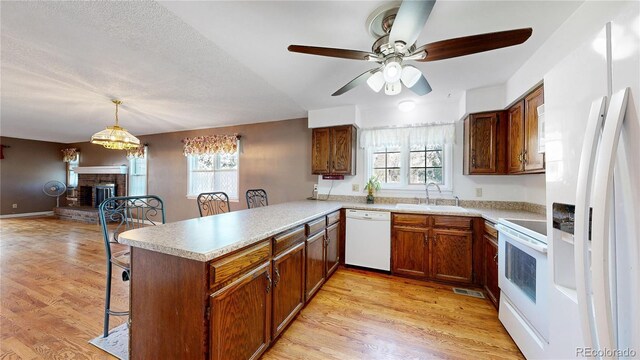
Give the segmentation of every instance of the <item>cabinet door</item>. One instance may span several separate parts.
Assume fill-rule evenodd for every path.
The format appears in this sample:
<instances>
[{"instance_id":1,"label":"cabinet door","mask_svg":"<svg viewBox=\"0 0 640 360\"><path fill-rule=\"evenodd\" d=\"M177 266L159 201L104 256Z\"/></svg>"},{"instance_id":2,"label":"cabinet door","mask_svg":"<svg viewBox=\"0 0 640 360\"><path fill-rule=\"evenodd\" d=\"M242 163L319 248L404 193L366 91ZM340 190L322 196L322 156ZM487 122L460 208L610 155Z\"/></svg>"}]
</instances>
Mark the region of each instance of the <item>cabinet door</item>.
<instances>
[{"instance_id":1,"label":"cabinet door","mask_svg":"<svg viewBox=\"0 0 640 360\"><path fill-rule=\"evenodd\" d=\"M305 260L304 256L305 244L300 243L273 259L273 298L272 327L272 338L277 337L292 320L299 311L304 306L304 272Z\"/></svg>"},{"instance_id":2,"label":"cabinet door","mask_svg":"<svg viewBox=\"0 0 640 360\"><path fill-rule=\"evenodd\" d=\"M339 238L340 234L339 230L340 222L330 225L326 230L327 234L326 249L326 264L327 262L326 270L327 278L331 276L338 267L339 263Z\"/></svg>"},{"instance_id":3,"label":"cabinet door","mask_svg":"<svg viewBox=\"0 0 640 360\"><path fill-rule=\"evenodd\" d=\"M497 173L499 148L498 147L498 139L499 113L484 113L480 114L470 115L469 134L470 167L469 174L493 174Z\"/></svg>"},{"instance_id":4,"label":"cabinet door","mask_svg":"<svg viewBox=\"0 0 640 360\"><path fill-rule=\"evenodd\" d=\"M498 307L499 298L498 277L498 248L497 244L493 238L485 234L483 237L483 249L484 271L484 287L488 295L489 299L493 302L494 306Z\"/></svg>"},{"instance_id":5,"label":"cabinet door","mask_svg":"<svg viewBox=\"0 0 640 360\"><path fill-rule=\"evenodd\" d=\"M508 110L508 136L507 167L508 173L517 173L524 170L524 164L523 160L524 152L524 119L524 101L520 101Z\"/></svg>"},{"instance_id":6,"label":"cabinet door","mask_svg":"<svg viewBox=\"0 0 640 360\"><path fill-rule=\"evenodd\" d=\"M270 318L271 292L272 284L269 263L265 263L228 286L210 296L211 315L210 326L210 359L218 360L235 359L258 359L268 346L270 341Z\"/></svg>"},{"instance_id":7,"label":"cabinet door","mask_svg":"<svg viewBox=\"0 0 640 360\"><path fill-rule=\"evenodd\" d=\"M427 241L428 229L394 228L392 235L392 274L403 275L420 278L424 278L428 276L428 252Z\"/></svg>"},{"instance_id":8,"label":"cabinet door","mask_svg":"<svg viewBox=\"0 0 640 360\"><path fill-rule=\"evenodd\" d=\"M524 169L528 172L539 172L545 169L545 162L544 153L538 153L539 138L538 135L538 116L537 107L544 103L543 94L543 89L541 86L525 98L525 138Z\"/></svg>"},{"instance_id":9,"label":"cabinet door","mask_svg":"<svg viewBox=\"0 0 640 360\"><path fill-rule=\"evenodd\" d=\"M465 283L472 283L473 279L473 254L472 250L473 242L472 232L463 230L439 229L434 229L431 248L432 277L439 280L460 282Z\"/></svg>"},{"instance_id":10,"label":"cabinet door","mask_svg":"<svg viewBox=\"0 0 640 360\"><path fill-rule=\"evenodd\" d=\"M349 125L350 126L338 126L331 129L331 151L330 170L332 174L345 174L352 175L352 135L353 127Z\"/></svg>"},{"instance_id":11,"label":"cabinet door","mask_svg":"<svg viewBox=\"0 0 640 360\"><path fill-rule=\"evenodd\" d=\"M326 174L330 173L330 153L331 149L330 142L330 128L319 128L313 129L312 138L312 174Z\"/></svg>"},{"instance_id":12,"label":"cabinet door","mask_svg":"<svg viewBox=\"0 0 640 360\"><path fill-rule=\"evenodd\" d=\"M306 242L306 300L308 301L322 285L325 279L325 232L321 230L321 232L308 238Z\"/></svg>"}]
</instances>

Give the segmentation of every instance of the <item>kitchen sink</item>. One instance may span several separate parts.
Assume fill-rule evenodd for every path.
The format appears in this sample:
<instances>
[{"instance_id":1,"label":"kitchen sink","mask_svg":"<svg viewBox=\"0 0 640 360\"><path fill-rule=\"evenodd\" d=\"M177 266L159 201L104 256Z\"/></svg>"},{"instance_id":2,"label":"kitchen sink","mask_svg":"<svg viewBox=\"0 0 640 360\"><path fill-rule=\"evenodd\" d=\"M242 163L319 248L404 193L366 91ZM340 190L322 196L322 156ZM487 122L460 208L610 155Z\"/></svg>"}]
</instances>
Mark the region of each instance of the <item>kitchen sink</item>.
<instances>
[{"instance_id":1,"label":"kitchen sink","mask_svg":"<svg viewBox=\"0 0 640 360\"><path fill-rule=\"evenodd\" d=\"M445 212L457 212L464 213L469 211L459 206L441 205L434 205L412 204L404 204L400 203L396 204L396 208L402 210L425 211L431 211L436 212L440 211Z\"/></svg>"}]
</instances>

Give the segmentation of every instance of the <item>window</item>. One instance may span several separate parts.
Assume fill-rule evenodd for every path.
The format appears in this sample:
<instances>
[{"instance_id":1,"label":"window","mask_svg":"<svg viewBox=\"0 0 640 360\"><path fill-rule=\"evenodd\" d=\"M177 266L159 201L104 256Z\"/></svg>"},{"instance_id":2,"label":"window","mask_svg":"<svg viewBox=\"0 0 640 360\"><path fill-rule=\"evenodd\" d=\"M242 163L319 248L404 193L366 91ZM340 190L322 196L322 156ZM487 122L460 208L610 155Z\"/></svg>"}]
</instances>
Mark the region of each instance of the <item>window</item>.
<instances>
[{"instance_id":1,"label":"window","mask_svg":"<svg viewBox=\"0 0 640 360\"><path fill-rule=\"evenodd\" d=\"M404 190L418 190L423 191L426 183L434 182L439 185L443 191L452 191L451 177L452 167L451 155L452 145L407 146L376 148L368 149L367 162L366 166L369 172L367 176L377 176L381 183L383 189Z\"/></svg>"},{"instance_id":2,"label":"window","mask_svg":"<svg viewBox=\"0 0 640 360\"><path fill-rule=\"evenodd\" d=\"M144 156L140 158L138 157L133 157L129 159L129 196L140 196L147 195L147 148L145 145L144 150Z\"/></svg>"},{"instance_id":3,"label":"window","mask_svg":"<svg viewBox=\"0 0 640 360\"><path fill-rule=\"evenodd\" d=\"M195 155L187 157L188 167L188 188L187 197L194 198L203 192L222 191L226 193L230 200L238 201L239 163L238 152L231 154L223 154L225 153Z\"/></svg>"},{"instance_id":4,"label":"window","mask_svg":"<svg viewBox=\"0 0 640 360\"><path fill-rule=\"evenodd\" d=\"M78 175L75 171L76 167L80 166L79 165L79 158L80 154L76 152L76 156L75 160L73 160L67 163L67 187L72 188L76 188L78 185Z\"/></svg>"}]
</instances>

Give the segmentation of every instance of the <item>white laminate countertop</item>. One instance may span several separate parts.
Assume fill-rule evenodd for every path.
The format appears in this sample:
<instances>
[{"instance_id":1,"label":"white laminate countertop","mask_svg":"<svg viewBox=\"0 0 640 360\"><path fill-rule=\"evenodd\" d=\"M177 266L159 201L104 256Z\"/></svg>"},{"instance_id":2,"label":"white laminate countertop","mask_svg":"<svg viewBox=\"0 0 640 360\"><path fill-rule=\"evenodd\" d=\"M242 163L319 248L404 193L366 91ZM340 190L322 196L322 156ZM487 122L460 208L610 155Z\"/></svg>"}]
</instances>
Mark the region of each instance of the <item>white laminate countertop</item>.
<instances>
[{"instance_id":1,"label":"white laminate countertop","mask_svg":"<svg viewBox=\"0 0 640 360\"><path fill-rule=\"evenodd\" d=\"M545 215L519 210L501 210L481 208L466 208L467 212L432 211L399 209L393 204L377 204L349 203L330 201L307 201L285 203L247 210L243 210L206 217L197 218L127 231L120 234L119 241L130 246L204 262L209 261L277 234L342 208L351 209L388 211L392 212L482 217L495 223L500 218L545 220Z\"/></svg>"}]
</instances>

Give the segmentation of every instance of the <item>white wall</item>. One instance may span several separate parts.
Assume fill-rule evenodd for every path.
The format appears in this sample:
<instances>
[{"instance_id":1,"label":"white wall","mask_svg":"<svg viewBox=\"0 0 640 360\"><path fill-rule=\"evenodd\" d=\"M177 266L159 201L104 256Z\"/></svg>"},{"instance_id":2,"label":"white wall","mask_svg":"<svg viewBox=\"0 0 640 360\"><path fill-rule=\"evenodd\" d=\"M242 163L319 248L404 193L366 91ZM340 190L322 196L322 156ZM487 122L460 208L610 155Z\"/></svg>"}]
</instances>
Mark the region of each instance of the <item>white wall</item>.
<instances>
[{"instance_id":1,"label":"white wall","mask_svg":"<svg viewBox=\"0 0 640 360\"><path fill-rule=\"evenodd\" d=\"M354 105L345 106L329 108L313 110L309 110L308 115L308 127L311 128L328 127L340 125L354 125L360 128L360 113L358 107Z\"/></svg>"},{"instance_id":2,"label":"white wall","mask_svg":"<svg viewBox=\"0 0 640 360\"><path fill-rule=\"evenodd\" d=\"M505 91L506 91L504 83L493 86L485 87L467 90L465 93L465 110L464 114L468 114L473 113L490 110L497 110L505 108L506 104Z\"/></svg>"}]
</instances>

